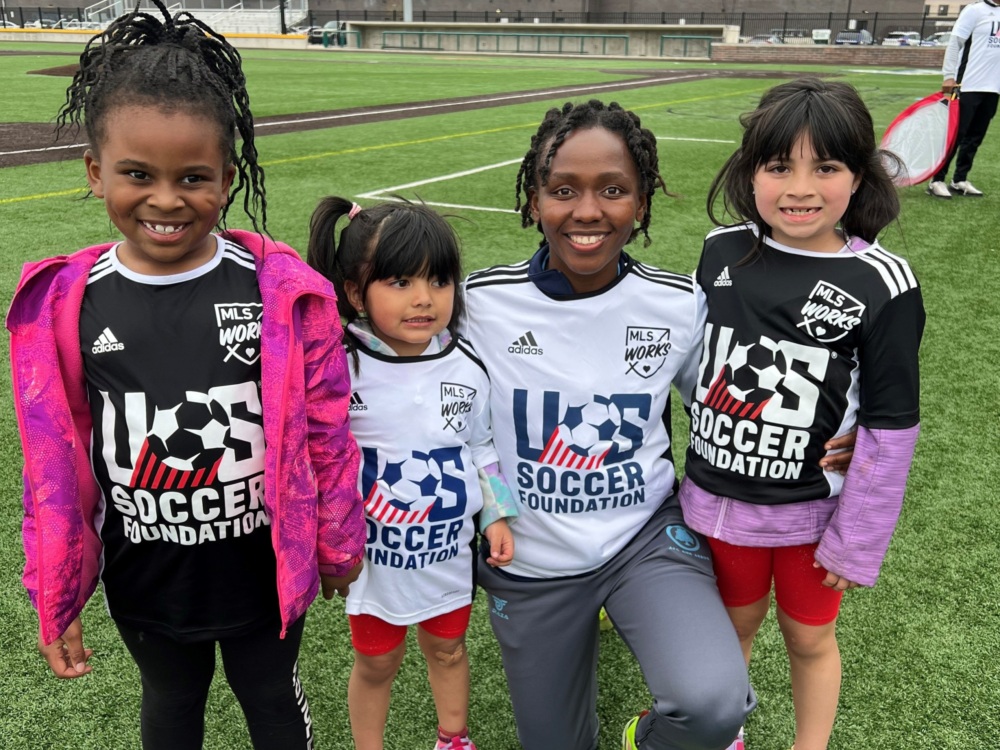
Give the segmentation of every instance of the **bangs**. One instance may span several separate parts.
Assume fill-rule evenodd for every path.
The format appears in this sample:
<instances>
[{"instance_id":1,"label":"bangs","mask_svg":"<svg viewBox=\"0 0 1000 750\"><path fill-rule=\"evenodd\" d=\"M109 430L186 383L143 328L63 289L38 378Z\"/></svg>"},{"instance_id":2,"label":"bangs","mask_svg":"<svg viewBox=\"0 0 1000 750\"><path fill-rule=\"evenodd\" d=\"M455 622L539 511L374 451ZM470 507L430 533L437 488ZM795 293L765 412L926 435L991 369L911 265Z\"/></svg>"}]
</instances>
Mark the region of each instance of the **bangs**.
<instances>
[{"instance_id":1,"label":"bangs","mask_svg":"<svg viewBox=\"0 0 1000 750\"><path fill-rule=\"evenodd\" d=\"M866 162L865 155L872 151L874 143L870 121L867 128L845 128L843 123L856 121L858 115L832 96L804 96L786 101L784 105L767 111L757 126L746 131L747 140L755 140L751 133L756 134L756 142L744 143L745 151L756 156L754 170L776 158L787 161L800 137L808 136L819 159L841 161L854 173L862 172Z\"/></svg>"},{"instance_id":2,"label":"bangs","mask_svg":"<svg viewBox=\"0 0 1000 750\"><path fill-rule=\"evenodd\" d=\"M460 252L454 233L444 219L428 211L396 211L382 223L369 264L370 268L369 277L371 281L410 276L423 276L445 282L458 283L461 278Z\"/></svg>"}]
</instances>

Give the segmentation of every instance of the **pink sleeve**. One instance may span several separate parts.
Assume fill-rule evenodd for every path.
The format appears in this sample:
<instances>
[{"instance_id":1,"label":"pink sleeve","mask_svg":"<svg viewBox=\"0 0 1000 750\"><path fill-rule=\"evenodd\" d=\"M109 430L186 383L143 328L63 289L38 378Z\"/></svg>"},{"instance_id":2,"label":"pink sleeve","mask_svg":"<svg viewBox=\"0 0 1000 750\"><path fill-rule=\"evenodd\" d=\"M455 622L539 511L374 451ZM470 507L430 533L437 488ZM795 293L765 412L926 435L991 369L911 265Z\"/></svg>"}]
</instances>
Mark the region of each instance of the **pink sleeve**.
<instances>
[{"instance_id":1,"label":"pink sleeve","mask_svg":"<svg viewBox=\"0 0 1000 750\"><path fill-rule=\"evenodd\" d=\"M317 542L320 572L326 575L343 576L362 560L365 538L365 527L363 509L357 482L359 463L358 448L349 428L348 411L350 396L350 381L347 359L341 343L343 334L339 324L331 331L329 316L315 314L314 305L329 305L329 302L311 301L302 315L304 349L305 381L309 453L316 479L319 500Z\"/></svg>"},{"instance_id":2,"label":"pink sleeve","mask_svg":"<svg viewBox=\"0 0 1000 750\"><path fill-rule=\"evenodd\" d=\"M859 427L854 453L836 509L816 551L815 557L826 569L850 580L866 586L874 586L900 513L909 471L919 430L917 426L896 430Z\"/></svg>"}]
</instances>

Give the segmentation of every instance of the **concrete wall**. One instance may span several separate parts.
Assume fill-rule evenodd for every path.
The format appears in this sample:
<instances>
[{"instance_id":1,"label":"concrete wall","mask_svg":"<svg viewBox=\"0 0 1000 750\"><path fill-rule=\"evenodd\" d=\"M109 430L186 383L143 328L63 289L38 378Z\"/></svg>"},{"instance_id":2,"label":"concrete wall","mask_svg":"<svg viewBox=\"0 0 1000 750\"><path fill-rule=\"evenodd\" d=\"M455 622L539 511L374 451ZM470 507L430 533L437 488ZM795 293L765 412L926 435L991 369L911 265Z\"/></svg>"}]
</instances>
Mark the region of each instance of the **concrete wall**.
<instances>
[{"instance_id":1,"label":"concrete wall","mask_svg":"<svg viewBox=\"0 0 1000 750\"><path fill-rule=\"evenodd\" d=\"M514 52L518 41L512 35L523 34L520 51L534 51L540 42L540 53L555 53L558 48L558 36L564 36L564 52L580 48L571 35L585 35L583 54L600 55L604 49L609 57L625 55L623 42L616 39L603 40L589 37L601 34L628 37L628 57L659 57L662 35L673 37L664 44L664 56L684 56L685 44L688 57L707 58L710 44L697 38L711 37L712 43L737 42L738 28L712 25L608 25L509 23L502 24L368 22L349 22L348 28L362 33L362 47L366 49L383 49L383 32L390 32L389 46L415 49L420 39L411 34L403 37L393 36L392 32L425 32L424 43L429 46L439 43L442 51L495 52L499 41L501 52ZM429 35L437 32L461 32L470 36L459 38L442 36L439 40ZM548 39L537 40L529 35L552 35ZM484 35L478 41L472 34ZM497 40L496 34L504 35Z\"/></svg>"},{"instance_id":2,"label":"concrete wall","mask_svg":"<svg viewBox=\"0 0 1000 750\"><path fill-rule=\"evenodd\" d=\"M745 12L750 13L814 13L843 12L847 5L846 0L713 0L450 0L412 0L414 11L432 11L493 12L499 8L505 13L520 11L528 16L533 11L547 15L554 11L604 13L614 12L655 13ZM403 0L310 0L309 7L316 12L336 10L349 11L403 10ZM924 13L925 0L851 0L852 13L860 14L865 11L885 13Z\"/></svg>"},{"instance_id":3,"label":"concrete wall","mask_svg":"<svg viewBox=\"0 0 1000 750\"><path fill-rule=\"evenodd\" d=\"M727 63L818 64L903 67L929 69L941 69L945 47L887 47L877 46L827 45L799 46L794 45L766 45L720 44L712 46L712 62Z\"/></svg>"},{"instance_id":4,"label":"concrete wall","mask_svg":"<svg viewBox=\"0 0 1000 750\"><path fill-rule=\"evenodd\" d=\"M712 44L711 60L718 63L766 63L786 65L819 64L903 67L939 70L943 63L944 47L898 47L819 45L754 45L722 43L723 27L653 27L622 26L608 29L608 33L619 33L619 29L627 29L630 34L630 56L655 58L659 56L660 35L666 29L686 34L697 32L718 36L721 42ZM229 34L226 38L239 48L301 49L307 47L304 35ZM12 30L0 31L0 40L43 42L86 42L95 32L62 30ZM362 46L369 49L381 49L381 31L402 28L413 31L415 24L369 23L351 23L348 27L362 32ZM574 28L580 33L593 32L593 27L584 25L569 27L564 25L504 24L504 33L520 30L530 33L571 33ZM457 27L472 31L481 30L496 34L498 25L452 24L420 24L427 30L453 30ZM665 57L680 56L672 42L665 50ZM320 45L307 45L312 50L324 51ZM589 55L597 54L588 50Z\"/></svg>"}]
</instances>

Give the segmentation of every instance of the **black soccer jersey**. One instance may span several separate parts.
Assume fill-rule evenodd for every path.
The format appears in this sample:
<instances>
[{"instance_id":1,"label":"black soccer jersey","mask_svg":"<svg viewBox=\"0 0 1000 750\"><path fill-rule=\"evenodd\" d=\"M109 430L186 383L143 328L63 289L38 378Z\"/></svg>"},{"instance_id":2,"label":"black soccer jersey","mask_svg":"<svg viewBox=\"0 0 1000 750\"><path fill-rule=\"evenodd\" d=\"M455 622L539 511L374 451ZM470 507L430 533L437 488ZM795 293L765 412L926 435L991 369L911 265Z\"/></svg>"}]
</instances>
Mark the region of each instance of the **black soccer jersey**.
<instances>
[{"instance_id":1,"label":"black soccer jersey","mask_svg":"<svg viewBox=\"0 0 1000 750\"><path fill-rule=\"evenodd\" d=\"M839 495L843 476L819 468L825 441L852 428L856 423L872 429L902 429L919 422L918 351L925 316L918 284L906 260L856 239L840 253L807 252L783 246L768 239L761 258L744 264L754 236L748 227L719 228L708 235L696 277L709 302L705 341L691 418L691 438L685 473L698 485L714 494L762 504L779 504Z\"/></svg>"},{"instance_id":2,"label":"black soccer jersey","mask_svg":"<svg viewBox=\"0 0 1000 750\"><path fill-rule=\"evenodd\" d=\"M204 266L182 274L154 277L135 274L119 263L114 247L92 267L81 311L80 338L93 423L92 464L103 495L103 517L97 521L103 544L102 581L111 615L137 627L155 629L182 639L217 638L257 627L278 615L274 557L263 501L264 440L260 391L260 331L262 307L252 254L219 237L216 257Z\"/></svg>"}]
</instances>

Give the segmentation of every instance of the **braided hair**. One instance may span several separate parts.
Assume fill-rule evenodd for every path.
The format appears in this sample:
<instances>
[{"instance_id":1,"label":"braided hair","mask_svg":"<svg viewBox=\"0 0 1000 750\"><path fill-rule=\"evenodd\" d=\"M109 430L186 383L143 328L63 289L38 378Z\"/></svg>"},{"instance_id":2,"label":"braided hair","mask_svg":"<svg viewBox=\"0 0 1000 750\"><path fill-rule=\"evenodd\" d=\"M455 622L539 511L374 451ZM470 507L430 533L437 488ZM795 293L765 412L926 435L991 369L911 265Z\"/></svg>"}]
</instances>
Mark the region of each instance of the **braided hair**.
<instances>
[{"instance_id":1,"label":"braided hair","mask_svg":"<svg viewBox=\"0 0 1000 750\"><path fill-rule=\"evenodd\" d=\"M266 206L263 171L258 162L254 139L254 124L239 53L225 38L185 11L171 17L161 0L152 0L164 18L135 10L114 20L105 31L88 43L80 58L80 66L67 90L66 100L57 117L57 134L69 125L77 129L83 122L91 147L98 151L107 134L106 130L109 113L122 106L154 106L165 112L183 112L208 118L218 125L225 160L236 167L237 179L220 217L223 224L232 197L245 190L243 206L256 231L266 231ZM242 142L237 152L236 133Z\"/></svg>"},{"instance_id":2,"label":"braided hair","mask_svg":"<svg viewBox=\"0 0 1000 750\"><path fill-rule=\"evenodd\" d=\"M548 111L531 141L531 147L523 159L517 176L515 210L521 211L522 227L528 227L535 223L531 214L530 195L548 180L553 158L565 139L575 131L599 127L620 135L635 163L640 181L640 193L646 197L646 208L638 229L633 230L629 242L641 231L645 238L644 247L650 245L649 228L653 197L658 187L669 195L659 170L656 139L652 132L642 127L638 116L615 102L606 105L598 99L579 104L565 103L561 109L553 108Z\"/></svg>"}]
</instances>

